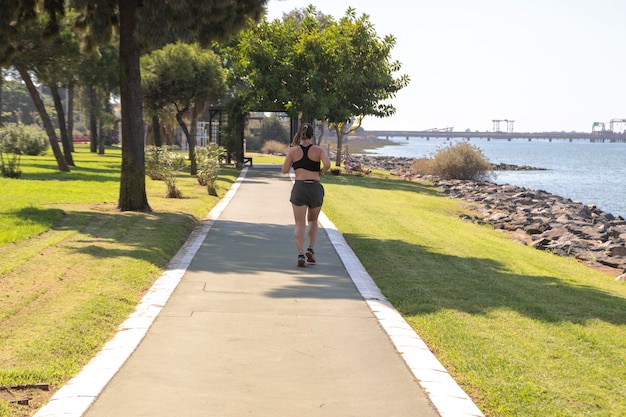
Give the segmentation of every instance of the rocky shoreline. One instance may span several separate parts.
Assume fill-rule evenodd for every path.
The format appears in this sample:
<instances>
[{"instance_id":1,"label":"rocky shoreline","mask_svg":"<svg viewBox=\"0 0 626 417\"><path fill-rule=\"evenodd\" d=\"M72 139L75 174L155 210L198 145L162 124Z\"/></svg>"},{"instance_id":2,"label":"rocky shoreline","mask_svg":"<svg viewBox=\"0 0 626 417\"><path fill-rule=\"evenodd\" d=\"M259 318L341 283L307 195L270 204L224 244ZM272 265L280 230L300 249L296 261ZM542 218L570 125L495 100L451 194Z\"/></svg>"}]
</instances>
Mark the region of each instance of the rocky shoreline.
<instances>
[{"instance_id":1,"label":"rocky shoreline","mask_svg":"<svg viewBox=\"0 0 626 417\"><path fill-rule=\"evenodd\" d=\"M626 281L626 221L623 217L604 212L594 205L587 205L540 190L535 190L509 185L500 185L490 182L451 180L443 180L429 176L421 178L432 182L448 196L470 202L477 206L479 214L472 216L463 216L466 220L491 225L496 229L512 233L521 243L562 256L572 256L588 265L602 268L616 274L618 280ZM409 179L416 178L410 171L410 166L416 159L356 155L350 156L367 168L386 170ZM500 166L500 169L516 169L511 166ZM517 169L538 169L530 167L516 167Z\"/></svg>"},{"instance_id":2,"label":"rocky shoreline","mask_svg":"<svg viewBox=\"0 0 626 417\"><path fill-rule=\"evenodd\" d=\"M410 175L409 171L412 164L417 160L416 158L398 157L359 155L354 155L350 155L349 160L360 163L362 167L372 169L377 169L389 171L397 175ZM499 164L492 164L492 169L495 171L516 171L539 170L545 170L545 168L498 163Z\"/></svg>"}]
</instances>

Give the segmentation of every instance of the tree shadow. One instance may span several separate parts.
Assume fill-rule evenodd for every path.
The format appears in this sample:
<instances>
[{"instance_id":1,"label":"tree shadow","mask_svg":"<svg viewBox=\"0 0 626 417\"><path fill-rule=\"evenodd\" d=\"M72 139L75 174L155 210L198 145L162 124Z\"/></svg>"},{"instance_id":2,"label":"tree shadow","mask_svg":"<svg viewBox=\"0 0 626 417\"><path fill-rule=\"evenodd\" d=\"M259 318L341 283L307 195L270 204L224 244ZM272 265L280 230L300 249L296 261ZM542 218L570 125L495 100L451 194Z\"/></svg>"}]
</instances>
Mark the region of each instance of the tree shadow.
<instances>
[{"instance_id":1,"label":"tree shadow","mask_svg":"<svg viewBox=\"0 0 626 417\"><path fill-rule=\"evenodd\" d=\"M37 222L45 226L50 226L50 232L61 231L77 231L81 233L81 237L70 236L63 244L70 252L87 254L96 258L124 257L143 260L151 263L160 268L165 267L175 253L185 241L189 233L197 222L192 215L181 213L103 212L99 211L65 211L54 208L44 208L30 207L13 212L17 217L25 221ZM178 235L174 234L168 235L164 238L162 234L174 229L167 228L168 224L186 222L187 228L177 228Z\"/></svg>"},{"instance_id":2,"label":"tree shadow","mask_svg":"<svg viewBox=\"0 0 626 417\"><path fill-rule=\"evenodd\" d=\"M461 257L433 252L429 248L396 240L374 240L363 236L351 234L345 236L351 246L374 245L381 256L395 257L405 265L404 269L387 270L376 268L370 272L384 294L402 314L409 316L429 314L441 310L455 310L474 315L483 315L498 309L507 309L536 320L547 322L560 322L583 323L595 319L619 325L626 323L626 299L594 287L579 285L554 276L533 276L516 274L506 270L505 265L492 259ZM407 266L411 273L401 273Z\"/></svg>"}]
</instances>

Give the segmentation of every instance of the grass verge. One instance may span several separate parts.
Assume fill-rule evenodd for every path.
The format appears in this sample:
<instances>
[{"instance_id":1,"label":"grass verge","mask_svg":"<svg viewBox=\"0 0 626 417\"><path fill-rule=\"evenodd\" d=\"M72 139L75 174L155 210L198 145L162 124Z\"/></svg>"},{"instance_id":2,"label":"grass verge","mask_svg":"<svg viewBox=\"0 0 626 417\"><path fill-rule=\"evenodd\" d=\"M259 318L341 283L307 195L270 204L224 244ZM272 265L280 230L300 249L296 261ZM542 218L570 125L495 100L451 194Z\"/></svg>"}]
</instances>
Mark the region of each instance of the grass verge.
<instances>
[{"instance_id":1,"label":"grass verge","mask_svg":"<svg viewBox=\"0 0 626 417\"><path fill-rule=\"evenodd\" d=\"M487 416L626 416L626 287L610 276L589 268L572 259L562 258L521 245L502 232L461 220L458 215L463 210L461 202L443 197L428 184L344 175L325 178L326 197L324 211L337 226L384 294L422 337L439 359Z\"/></svg>"},{"instance_id":2,"label":"grass verge","mask_svg":"<svg viewBox=\"0 0 626 417\"><path fill-rule=\"evenodd\" d=\"M85 148L79 148L74 157L76 164L71 173L58 173L52 156L22 158L22 178L18 180L0 178L0 187L3 197L0 209L0 324L0 387L30 386L38 384L51 385L52 391L31 390L27 393L19 390L17 399L0 390L0 416L29 416L45 402L54 390L79 371L116 331L118 326L131 312L183 243L199 220L203 218L228 190L238 174L234 168L223 168L218 183L218 197L209 196L207 190L188 174L180 174L177 181L184 199L165 199L167 186L162 182L147 180L146 190L153 213L122 213L116 210L119 182L120 150L113 148L107 149L105 156L92 154ZM27 406L15 404L21 394L32 398Z\"/></svg>"}]
</instances>

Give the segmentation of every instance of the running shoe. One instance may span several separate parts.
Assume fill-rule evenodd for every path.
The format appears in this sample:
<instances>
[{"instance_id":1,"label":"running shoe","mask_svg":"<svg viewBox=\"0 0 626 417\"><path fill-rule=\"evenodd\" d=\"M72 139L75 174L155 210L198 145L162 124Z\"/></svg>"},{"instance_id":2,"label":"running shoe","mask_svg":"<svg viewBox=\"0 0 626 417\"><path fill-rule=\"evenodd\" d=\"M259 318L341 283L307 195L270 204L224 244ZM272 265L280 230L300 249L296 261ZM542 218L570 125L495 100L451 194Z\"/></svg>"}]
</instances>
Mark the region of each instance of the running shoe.
<instances>
[{"instance_id":1,"label":"running shoe","mask_svg":"<svg viewBox=\"0 0 626 417\"><path fill-rule=\"evenodd\" d=\"M304 255L299 253L297 261L297 266L300 267L305 267L306 265L306 259Z\"/></svg>"},{"instance_id":2,"label":"running shoe","mask_svg":"<svg viewBox=\"0 0 626 417\"><path fill-rule=\"evenodd\" d=\"M310 247L306 250L305 254L308 262L310 263L314 263L316 262L313 249Z\"/></svg>"}]
</instances>

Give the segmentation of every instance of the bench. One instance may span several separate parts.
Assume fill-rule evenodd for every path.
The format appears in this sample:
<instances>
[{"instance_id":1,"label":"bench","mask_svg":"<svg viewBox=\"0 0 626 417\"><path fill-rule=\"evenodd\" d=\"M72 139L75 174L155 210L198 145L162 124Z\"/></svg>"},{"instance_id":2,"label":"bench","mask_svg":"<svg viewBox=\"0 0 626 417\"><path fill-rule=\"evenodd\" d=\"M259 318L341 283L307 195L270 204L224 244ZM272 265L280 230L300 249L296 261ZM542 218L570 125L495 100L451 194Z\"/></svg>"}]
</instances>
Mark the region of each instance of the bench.
<instances>
[{"instance_id":1,"label":"bench","mask_svg":"<svg viewBox=\"0 0 626 417\"><path fill-rule=\"evenodd\" d=\"M251 168L252 167L252 163L253 159L252 157L243 157L243 165L246 166L244 165L249 164Z\"/></svg>"}]
</instances>

